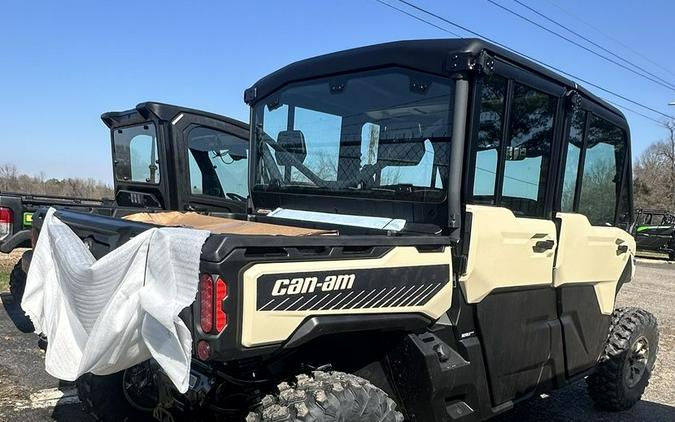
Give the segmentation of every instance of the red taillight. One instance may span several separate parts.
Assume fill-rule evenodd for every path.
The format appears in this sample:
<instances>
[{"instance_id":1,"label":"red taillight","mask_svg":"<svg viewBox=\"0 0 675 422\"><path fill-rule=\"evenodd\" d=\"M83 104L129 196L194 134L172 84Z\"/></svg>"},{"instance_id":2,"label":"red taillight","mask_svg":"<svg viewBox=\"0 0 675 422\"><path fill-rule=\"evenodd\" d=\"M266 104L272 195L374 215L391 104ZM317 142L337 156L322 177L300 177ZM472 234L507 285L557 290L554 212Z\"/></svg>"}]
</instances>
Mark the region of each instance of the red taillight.
<instances>
[{"instance_id":1,"label":"red taillight","mask_svg":"<svg viewBox=\"0 0 675 422\"><path fill-rule=\"evenodd\" d=\"M216 323L216 330L220 333L227 325L227 315L223 309L223 303L227 296L227 285L224 280L219 276L216 283L216 307L215 311Z\"/></svg>"},{"instance_id":2,"label":"red taillight","mask_svg":"<svg viewBox=\"0 0 675 422\"><path fill-rule=\"evenodd\" d=\"M204 361L210 358L211 350L210 346L207 341L203 340L200 340L197 344L197 355L199 359Z\"/></svg>"},{"instance_id":3,"label":"red taillight","mask_svg":"<svg viewBox=\"0 0 675 422\"><path fill-rule=\"evenodd\" d=\"M11 209L4 207L0 207L0 240L1 240L8 236L11 232L13 220L13 213Z\"/></svg>"},{"instance_id":4,"label":"red taillight","mask_svg":"<svg viewBox=\"0 0 675 422\"><path fill-rule=\"evenodd\" d=\"M200 322L201 328L204 333L208 333L212 331L213 327L214 309L213 286L213 278L208 274L202 274L200 277L199 289L200 293Z\"/></svg>"},{"instance_id":5,"label":"red taillight","mask_svg":"<svg viewBox=\"0 0 675 422\"><path fill-rule=\"evenodd\" d=\"M228 296L228 291L227 284L221 277L217 277L216 283L210 274L201 274L199 286L200 296L200 322L201 328L204 333L210 333L214 331L214 325L216 332L220 332L225 329L228 323L227 315L223 309L223 304Z\"/></svg>"}]
</instances>

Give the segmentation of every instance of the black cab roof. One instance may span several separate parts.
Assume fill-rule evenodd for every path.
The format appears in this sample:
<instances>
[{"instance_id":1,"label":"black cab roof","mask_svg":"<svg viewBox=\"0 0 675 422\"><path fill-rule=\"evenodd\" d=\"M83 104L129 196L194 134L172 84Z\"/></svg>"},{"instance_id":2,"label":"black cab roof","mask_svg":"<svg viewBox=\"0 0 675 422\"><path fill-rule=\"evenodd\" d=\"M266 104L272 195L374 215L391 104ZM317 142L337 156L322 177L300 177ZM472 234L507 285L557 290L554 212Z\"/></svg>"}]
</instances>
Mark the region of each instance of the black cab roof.
<instances>
[{"instance_id":1,"label":"black cab roof","mask_svg":"<svg viewBox=\"0 0 675 422\"><path fill-rule=\"evenodd\" d=\"M115 111L103 113L100 117L109 128L129 125L146 121L153 116L159 120L170 121L181 113L187 113L210 118L228 123L248 131L248 124L229 117L196 109L158 102L149 101L140 103L133 109L122 111Z\"/></svg>"},{"instance_id":2,"label":"black cab roof","mask_svg":"<svg viewBox=\"0 0 675 422\"><path fill-rule=\"evenodd\" d=\"M244 95L250 105L287 84L307 79L361 70L391 66L401 66L430 73L445 75L451 73L448 63L452 54L463 53L477 55L484 51L510 63L535 73L570 89L577 90L585 96L625 120L625 117L621 111L576 83L551 70L524 57L482 39L464 38L460 39L434 39L398 41L350 49L302 60L288 65L257 81L247 92L255 92L254 96Z\"/></svg>"}]
</instances>

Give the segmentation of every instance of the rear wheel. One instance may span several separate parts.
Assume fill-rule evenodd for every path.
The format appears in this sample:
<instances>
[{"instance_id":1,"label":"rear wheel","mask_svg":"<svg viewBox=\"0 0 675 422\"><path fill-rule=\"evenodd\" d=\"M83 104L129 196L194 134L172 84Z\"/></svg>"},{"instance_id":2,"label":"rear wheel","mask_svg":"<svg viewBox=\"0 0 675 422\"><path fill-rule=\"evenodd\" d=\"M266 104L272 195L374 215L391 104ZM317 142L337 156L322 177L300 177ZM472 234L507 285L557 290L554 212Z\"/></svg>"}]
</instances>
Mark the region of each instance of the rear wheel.
<instances>
[{"instance_id":1,"label":"rear wheel","mask_svg":"<svg viewBox=\"0 0 675 422\"><path fill-rule=\"evenodd\" d=\"M10 292L13 297L16 304L20 305L25 289L27 274L23 270L21 263L21 261L19 261L12 270L10 274L9 284Z\"/></svg>"},{"instance_id":2,"label":"rear wheel","mask_svg":"<svg viewBox=\"0 0 675 422\"><path fill-rule=\"evenodd\" d=\"M133 421L153 421L152 413L157 403L158 393L152 375L150 367L147 362L111 375L101 376L86 374L80 377L76 382L79 398L85 411L93 416L95 420L104 422Z\"/></svg>"},{"instance_id":3,"label":"rear wheel","mask_svg":"<svg viewBox=\"0 0 675 422\"><path fill-rule=\"evenodd\" d=\"M316 371L309 375L298 375L294 383L281 383L278 387L278 394L267 395L255 411L249 413L245 422L283 422L300 421L325 422L329 421L402 422L404 417L396 409L396 404L384 391L362 378L341 372L330 372Z\"/></svg>"},{"instance_id":4,"label":"rear wheel","mask_svg":"<svg viewBox=\"0 0 675 422\"><path fill-rule=\"evenodd\" d=\"M9 282L10 293L12 296L16 306L23 316L22 321L16 323L18 328L23 332L33 332L34 328L33 324L29 317L24 313L21 304L25 290L27 275L23 269L21 261L19 261L14 267L11 272Z\"/></svg>"},{"instance_id":5,"label":"rear wheel","mask_svg":"<svg viewBox=\"0 0 675 422\"><path fill-rule=\"evenodd\" d=\"M614 311L610 333L605 349L595 372L586 379L590 396L598 406L606 410L619 411L631 408L641 397L647 385L656 360L659 336L656 318L650 313L644 310L636 308L621 308Z\"/></svg>"}]
</instances>

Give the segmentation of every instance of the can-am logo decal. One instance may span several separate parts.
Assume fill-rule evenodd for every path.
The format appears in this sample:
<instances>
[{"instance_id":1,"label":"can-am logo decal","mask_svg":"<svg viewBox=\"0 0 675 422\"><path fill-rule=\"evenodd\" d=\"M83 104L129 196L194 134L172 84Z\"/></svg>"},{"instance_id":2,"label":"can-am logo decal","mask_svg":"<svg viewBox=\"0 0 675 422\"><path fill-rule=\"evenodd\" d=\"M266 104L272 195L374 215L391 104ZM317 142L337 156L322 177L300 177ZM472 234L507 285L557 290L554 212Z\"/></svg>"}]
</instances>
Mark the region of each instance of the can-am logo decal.
<instances>
[{"instance_id":1,"label":"can-am logo decal","mask_svg":"<svg viewBox=\"0 0 675 422\"><path fill-rule=\"evenodd\" d=\"M437 294L450 280L449 265L432 265L357 269L341 272L326 270L261 275L257 280L256 310L277 312L343 310L374 308L411 307L423 306Z\"/></svg>"},{"instance_id":2,"label":"can-am logo decal","mask_svg":"<svg viewBox=\"0 0 675 422\"><path fill-rule=\"evenodd\" d=\"M272 292L272 296L294 295L312 293L318 290L325 292L351 289L357 276L354 274L341 274L339 275L328 275L321 281L316 277L285 278L276 280Z\"/></svg>"}]
</instances>

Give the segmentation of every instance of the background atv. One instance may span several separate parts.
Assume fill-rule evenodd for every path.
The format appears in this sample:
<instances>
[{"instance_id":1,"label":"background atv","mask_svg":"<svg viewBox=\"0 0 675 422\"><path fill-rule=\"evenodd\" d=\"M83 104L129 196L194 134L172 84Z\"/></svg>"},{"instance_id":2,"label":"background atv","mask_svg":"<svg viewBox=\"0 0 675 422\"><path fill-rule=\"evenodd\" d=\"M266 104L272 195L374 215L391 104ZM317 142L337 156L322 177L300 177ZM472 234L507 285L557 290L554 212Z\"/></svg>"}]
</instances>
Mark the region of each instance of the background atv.
<instances>
[{"instance_id":1,"label":"background atv","mask_svg":"<svg viewBox=\"0 0 675 422\"><path fill-rule=\"evenodd\" d=\"M98 200L41 196L22 194L0 194L0 251L7 254L17 248L31 248L32 213L43 207L74 210L100 215L118 217L141 211L190 210L213 214L246 211L247 191L248 125L233 119L204 111L154 102L144 102L130 110L104 113L101 117L110 130L113 156L115 200ZM32 252L28 251L16 265L10 275L10 290L16 302L21 303ZM187 168L189 172L176 172L177 168Z\"/></svg>"},{"instance_id":2,"label":"background atv","mask_svg":"<svg viewBox=\"0 0 675 422\"><path fill-rule=\"evenodd\" d=\"M648 251L668 254L670 261L675 260L675 214L671 212L663 210L647 210L641 209L637 211L636 235L636 239L638 251Z\"/></svg>"}]
</instances>

